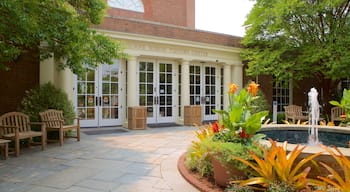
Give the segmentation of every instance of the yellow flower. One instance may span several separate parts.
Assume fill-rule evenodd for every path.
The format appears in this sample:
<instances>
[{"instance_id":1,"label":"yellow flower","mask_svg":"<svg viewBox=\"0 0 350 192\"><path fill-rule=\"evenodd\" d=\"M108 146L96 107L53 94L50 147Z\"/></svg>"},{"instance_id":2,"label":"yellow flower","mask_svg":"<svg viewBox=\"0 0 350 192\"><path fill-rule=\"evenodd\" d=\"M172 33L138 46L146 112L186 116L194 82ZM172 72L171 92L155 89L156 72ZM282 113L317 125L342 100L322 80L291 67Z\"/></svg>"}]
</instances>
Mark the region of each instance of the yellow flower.
<instances>
[{"instance_id":1,"label":"yellow flower","mask_svg":"<svg viewBox=\"0 0 350 192\"><path fill-rule=\"evenodd\" d=\"M258 89L259 85L260 84L256 84L253 80L249 85L248 87L248 91L252 96L256 96L258 92L259 88Z\"/></svg>"},{"instance_id":2,"label":"yellow flower","mask_svg":"<svg viewBox=\"0 0 350 192\"><path fill-rule=\"evenodd\" d=\"M229 93L232 94L236 93L238 89L238 85L237 85L233 83L231 84L229 84Z\"/></svg>"}]
</instances>

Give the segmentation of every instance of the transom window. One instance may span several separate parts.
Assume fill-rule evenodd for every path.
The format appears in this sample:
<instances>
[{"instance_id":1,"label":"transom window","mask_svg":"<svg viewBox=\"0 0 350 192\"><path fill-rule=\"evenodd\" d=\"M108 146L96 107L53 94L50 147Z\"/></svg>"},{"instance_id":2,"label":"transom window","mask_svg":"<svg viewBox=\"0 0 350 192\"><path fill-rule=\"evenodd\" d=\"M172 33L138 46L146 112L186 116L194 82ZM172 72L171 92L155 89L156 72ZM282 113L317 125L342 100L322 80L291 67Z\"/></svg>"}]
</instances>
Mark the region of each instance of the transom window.
<instances>
[{"instance_id":1,"label":"transom window","mask_svg":"<svg viewBox=\"0 0 350 192\"><path fill-rule=\"evenodd\" d=\"M143 4L141 0L108 0L108 5L113 8L118 8L128 10L139 12L144 12L144 8Z\"/></svg>"}]
</instances>

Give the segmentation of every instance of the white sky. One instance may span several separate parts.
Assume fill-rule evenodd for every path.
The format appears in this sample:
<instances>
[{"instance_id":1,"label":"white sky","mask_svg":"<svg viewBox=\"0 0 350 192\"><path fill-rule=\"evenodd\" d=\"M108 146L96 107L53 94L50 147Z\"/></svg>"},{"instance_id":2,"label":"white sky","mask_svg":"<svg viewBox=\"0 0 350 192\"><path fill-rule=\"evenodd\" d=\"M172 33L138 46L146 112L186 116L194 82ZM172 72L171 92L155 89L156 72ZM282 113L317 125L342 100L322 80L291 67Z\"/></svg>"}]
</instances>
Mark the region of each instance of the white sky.
<instances>
[{"instance_id":1,"label":"white sky","mask_svg":"<svg viewBox=\"0 0 350 192\"><path fill-rule=\"evenodd\" d=\"M242 27L246 19L247 14L248 14L253 6L254 2L250 0L195 0L195 17L196 29L222 33L232 35L243 37L245 33L244 27Z\"/></svg>"}]
</instances>

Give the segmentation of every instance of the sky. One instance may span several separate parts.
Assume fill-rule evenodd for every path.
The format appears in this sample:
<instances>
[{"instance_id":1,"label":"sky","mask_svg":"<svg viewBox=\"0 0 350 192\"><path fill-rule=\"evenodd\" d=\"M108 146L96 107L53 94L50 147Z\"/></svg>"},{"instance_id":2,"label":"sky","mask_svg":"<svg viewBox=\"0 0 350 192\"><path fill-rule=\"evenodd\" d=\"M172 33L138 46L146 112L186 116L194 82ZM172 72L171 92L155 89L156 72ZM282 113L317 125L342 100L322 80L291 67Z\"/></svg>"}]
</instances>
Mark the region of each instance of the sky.
<instances>
[{"instance_id":1,"label":"sky","mask_svg":"<svg viewBox=\"0 0 350 192\"><path fill-rule=\"evenodd\" d=\"M250 0L195 0L195 21L195 25L196 29L222 33L237 36L244 37L245 31L243 25L247 15L250 11L253 6L254 2Z\"/></svg>"}]
</instances>

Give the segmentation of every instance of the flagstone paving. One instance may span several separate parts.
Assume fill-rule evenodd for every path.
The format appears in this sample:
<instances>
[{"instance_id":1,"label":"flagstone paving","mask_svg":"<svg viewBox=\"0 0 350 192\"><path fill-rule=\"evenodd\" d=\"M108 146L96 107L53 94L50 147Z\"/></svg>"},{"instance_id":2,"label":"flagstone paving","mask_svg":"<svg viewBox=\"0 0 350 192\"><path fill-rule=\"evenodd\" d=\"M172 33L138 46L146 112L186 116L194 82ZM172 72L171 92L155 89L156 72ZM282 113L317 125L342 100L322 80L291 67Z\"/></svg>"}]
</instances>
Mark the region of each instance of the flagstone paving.
<instances>
[{"instance_id":1,"label":"flagstone paving","mask_svg":"<svg viewBox=\"0 0 350 192\"><path fill-rule=\"evenodd\" d=\"M190 192L198 191L184 180L179 173L177 169L177 160L186 150L194 138L193 131L194 127L169 127L165 128L148 128L145 130L132 130L122 133L98 135L87 135L83 133L80 143L73 140L66 140L62 148L56 143L48 144L47 150L41 151L40 146L21 150L21 155L18 157L10 156L9 160L0 160L0 192L99 192L136 192L140 191L161 192L183 191Z\"/></svg>"}]
</instances>

